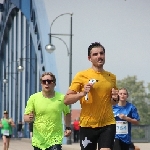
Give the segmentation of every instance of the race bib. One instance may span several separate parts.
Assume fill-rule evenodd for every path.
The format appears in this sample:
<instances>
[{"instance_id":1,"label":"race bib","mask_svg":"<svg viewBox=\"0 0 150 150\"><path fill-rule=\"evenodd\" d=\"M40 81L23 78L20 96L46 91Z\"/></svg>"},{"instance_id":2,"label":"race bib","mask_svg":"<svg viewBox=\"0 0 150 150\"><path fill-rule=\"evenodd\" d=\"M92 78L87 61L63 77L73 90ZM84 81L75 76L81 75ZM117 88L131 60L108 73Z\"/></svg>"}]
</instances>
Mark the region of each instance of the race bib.
<instances>
[{"instance_id":1,"label":"race bib","mask_svg":"<svg viewBox=\"0 0 150 150\"><path fill-rule=\"evenodd\" d=\"M3 133L3 135L8 136L9 136L9 130L4 130Z\"/></svg>"},{"instance_id":2,"label":"race bib","mask_svg":"<svg viewBox=\"0 0 150 150\"><path fill-rule=\"evenodd\" d=\"M116 121L116 134L128 134L128 122L126 121Z\"/></svg>"}]
</instances>

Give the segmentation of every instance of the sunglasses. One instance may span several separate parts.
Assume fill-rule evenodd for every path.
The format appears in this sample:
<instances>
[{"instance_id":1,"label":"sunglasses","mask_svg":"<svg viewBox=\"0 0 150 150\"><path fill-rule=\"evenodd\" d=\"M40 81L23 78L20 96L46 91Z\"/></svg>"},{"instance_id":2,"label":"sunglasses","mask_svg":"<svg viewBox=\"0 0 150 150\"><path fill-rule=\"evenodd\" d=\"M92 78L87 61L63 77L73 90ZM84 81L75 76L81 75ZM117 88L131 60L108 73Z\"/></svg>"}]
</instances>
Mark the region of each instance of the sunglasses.
<instances>
[{"instance_id":1,"label":"sunglasses","mask_svg":"<svg viewBox=\"0 0 150 150\"><path fill-rule=\"evenodd\" d=\"M52 80L46 79L48 80L42 80L42 84L45 84L46 86L46 83L50 84L55 82Z\"/></svg>"}]
</instances>

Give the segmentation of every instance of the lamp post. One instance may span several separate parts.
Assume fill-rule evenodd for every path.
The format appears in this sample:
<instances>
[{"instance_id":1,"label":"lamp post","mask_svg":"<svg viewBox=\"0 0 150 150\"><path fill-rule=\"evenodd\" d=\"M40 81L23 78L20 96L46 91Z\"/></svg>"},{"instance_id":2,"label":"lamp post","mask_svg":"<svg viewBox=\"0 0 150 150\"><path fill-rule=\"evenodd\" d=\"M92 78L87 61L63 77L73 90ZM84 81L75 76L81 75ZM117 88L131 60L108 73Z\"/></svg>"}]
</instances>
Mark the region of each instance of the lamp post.
<instances>
[{"instance_id":1,"label":"lamp post","mask_svg":"<svg viewBox=\"0 0 150 150\"><path fill-rule=\"evenodd\" d=\"M23 65L19 65L17 68L18 72L22 72L24 70L24 66ZM27 62L30 63L31 67L33 68L33 72L35 73L34 67L33 66L30 62L30 61L25 60L28 59L28 58L22 58L21 62L22 60L23 62L23 59ZM31 59L33 59L32 57ZM34 59L36 59L35 57ZM31 58L29 58L29 59L30 59Z\"/></svg>"},{"instance_id":2,"label":"lamp post","mask_svg":"<svg viewBox=\"0 0 150 150\"><path fill-rule=\"evenodd\" d=\"M53 37L58 39L62 41L65 45L66 46L69 58L69 86L70 86L72 79L72 35L73 37L72 32L72 15L74 14L70 13L63 13L65 14L61 14L55 18L52 22L50 26L49 40L49 44L45 46L45 50L46 49L48 53L52 53L55 49L55 47L51 42L51 38ZM53 23L60 17L66 15L70 15L70 34L57 34L51 33L51 31ZM66 43L62 38L61 38L57 36L70 36L70 50L68 47ZM67 139L67 144L72 144L71 137L70 135ZM70 125L71 123L71 117L70 119ZM70 111L71 109L71 104L70 106Z\"/></svg>"},{"instance_id":3,"label":"lamp post","mask_svg":"<svg viewBox=\"0 0 150 150\"><path fill-rule=\"evenodd\" d=\"M24 68L22 64L23 59L24 60L31 59L36 59L34 58L22 58L22 54L20 59L19 57L19 64L17 68L18 71L21 72L25 69ZM31 43L28 44L22 48L22 51L27 48L27 47L31 45ZM27 62L28 62L28 61L27 60Z\"/></svg>"},{"instance_id":4,"label":"lamp post","mask_svg":"<svg viewBox=\"0 0 150 150\"><path fill-rule=\"evenodd\" d=\"M37 76L37 59L35 54L31 53L31 57L27 55L29 53L24 53L23 55L23 51L25 50L29 52L32 50L32 43L30 43L28 44L21 49L22 53L21 52L21 57L19 59L19 63L17 67L17 70L20 74L20 76L19 76L21 80L20 79L19 85L21 85L21 82L24 86L25 84L25 88L23 85L20 90L21 91L25 90L28 91L23 94L19 96L22 98L22 101L20 101L22 108L24 105L24 108L27 101L26 97L28 97L32 94L36 92L38 87L37 88L38 83L37 78L38 74ZM24 133L25 137L29 137L28 125L26 124L25 123L24 129ZM19 110L22 111L22 110L23 109ZM22 57L24 56L25 58Z\"/></svg>"},{"instance_id":5,"label":"lamp post","mask_svg":"<svg viewBox=\"0 0 150 150\"><path fill-rule=\"evenodd\" d=\"M11 76L15 81L15 101L14 99L15 103L14 105L13 103L14 108L12 109L11 107L11 113L12 111L12 110L16 112L14 112L15 116L14 115L15 119L14 121L17 123L18 121L18 111L19 113L18 106L18 82L17 84L18 80L17 82L18 77L18 73L16 72L17 73L11 72L5 72L4 76L3 83L6 84L8 83L8 79L6 78L6 74L12 74L16 74L16 78L15 78L11 75ZM15 137L17 137L17 131L15 128ZM16 110L15 108L16 106Z\"/></svg>"},{"instance_id":6,"label":"lamp post","mask_svg":"<svg viewBox=\"0 0 150 150\"><path fill-rule=\"evenodd\" d=\"M34 68L31 62L30 61L26 61L28 60L35 59L35 62L37 58L22 58L22 54L20 59L19 57L19 64L17 68L18 72L22 72L24 70L24 66L22 64L23 60L24 61L28 62L33 69L34 74L35 72ZM23 50L27 47L31 45L32 44L29 44L27 45L21 49Z\"/></svg>"},{"instance_id":7,"label":"lamp post","mask_svg":"<svg viewBox=\"0 0 150 150\"><path fill-rule=\"evenodd\" d=\"M17 61L12 61L8 63L8 67L7 65L4 70L4 74L3 77L4 75L3 82L5 84L9 83L8 82L8 78L7 80L6 75L11 74L11 78L15 80L15 84L17 84L17 80L12 76L12 74L16 74L16 78L18 78L17 75L16 71L15 73L10 71L9 73L9 67L10 67L12 63L17 63ZM4 106L6 107L5 110L6 108L9 109L9 105L10 107L9 102L6 102L9 100L5 98L7 97L5 96L10 97L8 93L6 96L6 89L4 92L5 97L4 98L4 103L8 104ZM18 99L16 95L16 92L15 95L15 104L17 100ZM19 91L16 89L19 87L15 86L15 91ZM8 69L8 73L7 71Z\"/></svg>"}]
</instances>

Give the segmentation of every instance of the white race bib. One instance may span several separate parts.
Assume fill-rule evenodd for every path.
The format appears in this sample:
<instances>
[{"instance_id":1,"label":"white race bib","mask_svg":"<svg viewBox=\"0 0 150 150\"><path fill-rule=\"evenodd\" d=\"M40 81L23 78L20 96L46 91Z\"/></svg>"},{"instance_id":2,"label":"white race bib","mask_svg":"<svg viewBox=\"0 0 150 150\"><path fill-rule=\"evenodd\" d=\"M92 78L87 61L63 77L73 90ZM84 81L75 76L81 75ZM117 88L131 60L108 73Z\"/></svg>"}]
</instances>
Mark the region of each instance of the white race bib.
<instances>
[{"instance_id":1,"label":"white race bib","mask_svg":"<svg viewBox=\"0 0 150 150\"><path fill-rule=\"evenodd\" d=\"M116 134L128 134L128 122L126 121L116 121Z\"/></svg>"},{"instance_id":2,"label":"white race bib","mask_svg":"<svg viewBox=\"0 0 150 150\"><path fill-rule=\"evenodd\" d=\"M3 130L3 135L8 136L9 136L9 130Z\"/></svg>"}]
</instances>

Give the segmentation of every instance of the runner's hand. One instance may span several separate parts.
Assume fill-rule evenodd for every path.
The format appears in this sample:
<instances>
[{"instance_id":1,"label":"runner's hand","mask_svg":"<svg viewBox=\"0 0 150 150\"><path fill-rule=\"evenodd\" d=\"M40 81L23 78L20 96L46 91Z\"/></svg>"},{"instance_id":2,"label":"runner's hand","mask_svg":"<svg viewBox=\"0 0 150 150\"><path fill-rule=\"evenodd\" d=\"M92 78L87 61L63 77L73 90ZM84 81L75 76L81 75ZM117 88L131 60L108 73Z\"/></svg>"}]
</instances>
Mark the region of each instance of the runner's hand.
<instances>
[{"instance_id":1,"label":"runner's hand","mask_svg":"<svg viewBox=\"0 0 150 150\"><path fill-rule=\"evenodd\" d=\"M126 120L126 115L122 114L120 114L119 117L121 119Z\"/></svg>"},{"instance_id":2,"label":"runner's hand","mask_svg":"<svg viewBox=\"0 0 150 150\"><path fill-rule=\"evenodd\" d=\"M83 91L86 96L87 92L88 94L92 86L92 83L87 83L89 84L84 85L84 90Z\"/></svg>"},{"instance_id":3,"label":"runner's hand","mask_svg":"<svg viewBox=\"0 0 150 150\"><path fill-rule=\"evenodd\" d=\"M34 115L32 111L29 115L30 122L31 121L33 121L34 117Z\"/></svg>"},{"instance_id":4,"label":"runner's hand","mask_svg":"<svg viewBox=\"0 0 150 150\"><path fill-rule=\"evenodd\" d=\"M12 119L9 119L8 122L10 125L12 123Z\"/></svg>"},{"instance_id":5,"label":"runner's hand","mask_svg":"<svg viewBox=\"0 0 150 150\"><path fill-rule=\"evenodd\" d=\"M119 100L118 89L117 91L114 87L112 90L112 99L116 100L117 102Z\"/></svg>"},{"instance_id":6,"label":"runner's hand","mask_svg":"<svg viewBox=\"0 0 150 150\"><path fill-rule=\"evenodd\" d=\"M66 137L70 136L72 132L70 128L70 130L66 129L64 132L64 136Z\"/></svg>"}]
</instances>

